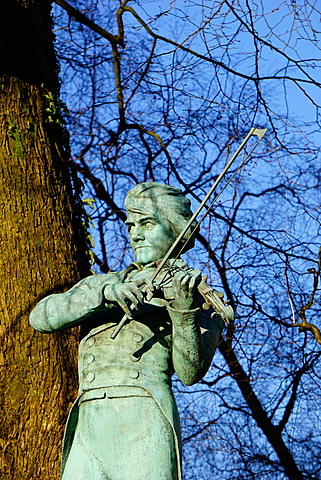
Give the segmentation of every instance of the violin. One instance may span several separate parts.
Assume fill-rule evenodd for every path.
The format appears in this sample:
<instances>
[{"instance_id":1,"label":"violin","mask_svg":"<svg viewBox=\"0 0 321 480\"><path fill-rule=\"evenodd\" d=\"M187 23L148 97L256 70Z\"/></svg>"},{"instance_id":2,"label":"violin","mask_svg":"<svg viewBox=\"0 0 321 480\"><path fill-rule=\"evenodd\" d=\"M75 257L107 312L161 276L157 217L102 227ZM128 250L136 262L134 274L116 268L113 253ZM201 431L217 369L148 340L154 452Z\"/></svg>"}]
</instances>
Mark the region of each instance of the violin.
<instances>
[{"instance_id":1,"label":"violin","mask_svg":"<svg viewBox=\"0 0 321 480\"><path fill-rule=\"evenodd\" d=\"M145 270L144 283L140 288L145 294L145 302L161 306L165 306L169 303L168 300L172 299L173 295L170 293L172 290L171 285L172 277L179 271L184 271L193 270L193 268L188 267L184 260L178 259L173 267L169 261L163 268L160 275L157 276L157 283L153 284L148 277L148 274ZM227 325L232 324L234 320L234 313L233 309L228 303L228 301L223 301L224 295L223 293L216 290L207 285L205 276L203 276L201 281L197 287L198 291L205 301L201 307L206 310L212 307L216 315L217 313ZM133 318L128 310L111 335L111 339L115 339L117 335L127 320L132 320ZM161 290L163 293L162 298L155 297L155 293ZM153 274L153 270L149 273Z\"/></svg>"}]
</instances>

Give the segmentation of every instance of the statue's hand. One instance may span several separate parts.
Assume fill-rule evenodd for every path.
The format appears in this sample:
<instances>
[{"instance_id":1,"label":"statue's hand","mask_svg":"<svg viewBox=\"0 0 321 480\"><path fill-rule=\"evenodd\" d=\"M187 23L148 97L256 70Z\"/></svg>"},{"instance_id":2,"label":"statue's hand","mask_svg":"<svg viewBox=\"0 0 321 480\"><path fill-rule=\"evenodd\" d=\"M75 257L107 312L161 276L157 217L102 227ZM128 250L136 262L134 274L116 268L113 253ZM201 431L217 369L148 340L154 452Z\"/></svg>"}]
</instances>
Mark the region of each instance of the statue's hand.
<instances>
[{"instance_id":1,"label":"statue's hand","mask_svg":"<svg viewBox=\"0 0 321 480\"><path fill-rule=\"evenodd\" d=\"M129 309L128 303L133 305L135 309L138 309L143 302L143 294L135 283L130 282L128 283L121 283L105 285L103 292L105 298L107 302L118 303L121 308L127 313Z\"/></svg>"},{"instance_id":2,"label":"statue's hand","mask_svg":"<svg viewBox=\"0 0 321 480\"><path fill-rule=\"evenodd\" d=\"M197 308L199 305L200 296L197 287L202 279L201 272L198 270L187 270L183 271L178 271L174 276L172 280L172 286L174 295L174 299L170 306L179 310L191 310Z\"/></svg>"}]
</instances>

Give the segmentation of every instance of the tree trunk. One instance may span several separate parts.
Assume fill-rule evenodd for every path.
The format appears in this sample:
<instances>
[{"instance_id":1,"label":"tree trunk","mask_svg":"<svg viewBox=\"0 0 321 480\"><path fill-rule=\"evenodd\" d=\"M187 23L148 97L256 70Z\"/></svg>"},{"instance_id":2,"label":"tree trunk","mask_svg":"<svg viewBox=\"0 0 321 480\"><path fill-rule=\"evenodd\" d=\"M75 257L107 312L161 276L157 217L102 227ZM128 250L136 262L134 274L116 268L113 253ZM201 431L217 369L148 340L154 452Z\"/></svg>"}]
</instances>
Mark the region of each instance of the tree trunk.
<instances>
[{"instance_id":1,"label":"tree trunk","mask_svg":"<svg viewBox=\"0 0 321 480\"><path fill-rule=\"evenodd\" d=\"M66 416L76 392L77 331L51 335L38 334L29 326L28 317L31 309L43 297L51 293L65 290L81 278L89 274L85 240L71 184L67 137L61 122L58 94L58 78L51 31L50 2L45 0L10 0L2 5L0 43L0 206L0 258L1 354L1 447L1 480L19 480L32 479L49 480L58 478L61 442Z\"/></svg>"}]
</instances>

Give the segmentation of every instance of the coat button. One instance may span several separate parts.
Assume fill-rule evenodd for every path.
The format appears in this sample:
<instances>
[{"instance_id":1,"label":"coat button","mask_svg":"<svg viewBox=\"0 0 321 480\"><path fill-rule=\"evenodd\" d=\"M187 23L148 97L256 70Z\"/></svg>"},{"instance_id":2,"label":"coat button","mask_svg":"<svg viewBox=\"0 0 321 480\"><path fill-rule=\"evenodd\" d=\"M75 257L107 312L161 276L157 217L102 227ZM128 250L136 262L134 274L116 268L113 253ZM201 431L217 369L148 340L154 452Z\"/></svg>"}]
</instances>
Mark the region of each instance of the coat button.
<instances>
[{"instance_id":1,"label":"coat button","mask_svg":"<svg viewBox=\"0 0 321 480\"><path fill-rule=\"evenodd\" d=\"M132 369L134 370L130 370L129 374L132 379L135 379L139 377L139 371L137 370Z\"/></svg>"},{"instance_id":2,"label":"coat button","mask_svg":"<svg viewBox=\"0 0 321 480\"><path fill-rule=\"evenodd\" d=\"M95 358L93 355L89 355L87 359L87 364L91 364L94 360Z\"/></svg>"},{"instance_id":3,"label":"coat button","mask_svg":"<svg viewBox=\"0 0 321 480\"><path fill-rule=\"evenodd\" d=\"M143 340L143 336L142 335L138 333L134 333L132 339L136 342L138 343L142 341Z\"/></svg>"},{"instance_id":4,"label":"coat button","mask_svg":"<svg viewBox=\"0 0 321 480\"><path fill-rule=\"evenodd\" d=\"M94 337L90 337L87 342L88 344L88 346L93 346L95 343L95 339Z\"/></svg>"},{"instance_id":5,"label":"coat button","mask_svg":"<svg viewBox=\"0 0 321 480\"><path fill-rule=\"evenodd\" d=\"M131 354L131 359L134 363L135 362L139 361L141 357L140 356L136 356L134 353L132 356Z\"/></svg>"},{"instance_id":6,"label":"coat button","mask_svg":"<svg viewBox=\"0 0 321 480\"><path fill-rule=\"evenodd\" d=\"M95 374L92 372L90 372L86 377L86 381L88 382L92 382L95 378Z\"/></svg>"}]
</instances>

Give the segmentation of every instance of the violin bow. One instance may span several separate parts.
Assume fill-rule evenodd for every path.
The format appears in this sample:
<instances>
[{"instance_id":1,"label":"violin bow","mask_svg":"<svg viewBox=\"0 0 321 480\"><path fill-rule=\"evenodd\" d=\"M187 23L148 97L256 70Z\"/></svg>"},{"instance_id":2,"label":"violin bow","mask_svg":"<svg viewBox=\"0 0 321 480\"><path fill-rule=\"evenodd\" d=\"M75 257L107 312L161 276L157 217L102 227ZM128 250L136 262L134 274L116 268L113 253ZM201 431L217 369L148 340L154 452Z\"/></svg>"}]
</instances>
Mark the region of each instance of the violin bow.
<instances>
[{"instance_id":1,"label":"violin bow","mask_svg":"<svg viewBox=\"0 0 321 480\"><path fill-rule=\"evenodd\" d=\"M153 287L156 288L156 280L165 265L179 245L192 224L205 206L206 210L205 212L181 247L178 253L171 264L171 268L173 267L175 262L182 252L184 248L201 223L207 215L216 201L241 168L242 168L247 160L251 155L260 142L267 131L267 129L260 129L252 127L243 141L221 172L197 209L189 220L157 267L152 277L148 283L149 291L150 289L149 295L151 296L153 291ZM207 208L206 205L211 196L240 153L245 147L252 136L257 136L258 140L257 141L243 160L239 167L237 168L221 190ZM113 332L110 338L115 339L122 327L128 319L132 319L131 315L128 311L118 324L117 328ZM169 274L170 270L166 273Z\"/></svg>"}]
</instances>

